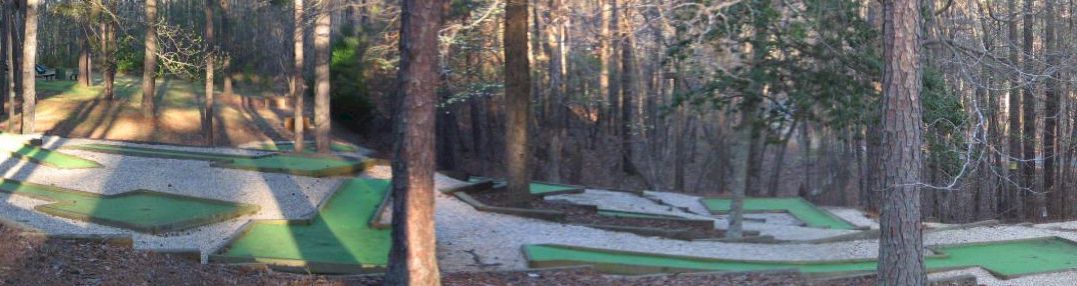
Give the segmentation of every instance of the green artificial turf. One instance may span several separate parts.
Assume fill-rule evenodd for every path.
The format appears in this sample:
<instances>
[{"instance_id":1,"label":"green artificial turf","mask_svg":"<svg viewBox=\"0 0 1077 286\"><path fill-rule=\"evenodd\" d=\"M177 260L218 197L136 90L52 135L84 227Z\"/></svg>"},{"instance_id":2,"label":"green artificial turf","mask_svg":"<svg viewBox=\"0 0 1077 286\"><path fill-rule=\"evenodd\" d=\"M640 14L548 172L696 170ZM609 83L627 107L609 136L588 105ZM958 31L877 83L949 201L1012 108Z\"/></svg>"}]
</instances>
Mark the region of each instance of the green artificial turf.
<instances>
[{"instance_id":1,"label":"green artificial turf","mask_svg":"<svg viewBox=\"0 0 1077 286\"><path fill-rule=\"evenodd\" d=\"M222 221L238 216L257 212L258 206L140 190L107 196L43 185L10 180L0 180L0 191L50 201L54 203L39 206L34 209L53 215L148 233L161 233L181 230Z\"/></svg>"},{"instance_id":2,"label":"green artificial turf","mask_svg":"<svg viewBox=\"0 0 1077 286\"><path fill-rule=\"evenodd\" d=\"M352 265L363 268L382 267L387 264L387 258L391 242L389 229L372 229L368 223L389 190L390 181L377 179L351 179L343 184L309 223L254 222L245 232L222 252L219 257L247 259L254 261L265 260L293 260L307 262Z\"/></svg>"},{"instance_id":3,"label":"green artificial turf","mask_svg":"<svg viewBox=\"0 0 1077 286\"><path fill-rule=\"evenodd\" d=\"M275 143L269 143L263 144L256 148L257 150L276 151L282 151L289 152L295 150L294 142L279 142ZM335 152L355 152L359 150L356 146L334 142L330 145L330 149ZM314 142L305 142L304 149L307 152L316 152Z\"/></svg>"},{"instance_id":4,"label":"green artificial turf","mask_svg":"<svg viewBox=\"0 0 1077 286\"><path fill-rule=\"evenodd\" d=\"M274 155L254 158L247 158L235 159L229 162L223 162L214 166L218 167L270 172L284 173L298 175L320 177L343 175L351 175L362 171L368 167L369 163L364 161L360 161L342 158L328 157L312 157L288 154L278 154Z\"/></svg>"},{"instance_id":5,"label":"green artificial turf","mask_svg":"<svg viewBox=\"0 0 1077 286\"><path fill-rule=\"evenodd\" d=\"M25 139L9 135L6 133L0 133L0 151L9 152L15 157L51 167L63 169L72 169L95 168L102 166L96 162L84 159L74 156L35 146L27 145Z\"/></svg>"},{"instance_id":6,"label":"green artificial turf","mask_svg":"<svg viewBox=\"0 0 1077 286\"><path fill-rule=\"evenodd\" d=\"M532 195L540 196L561 194L581 192L583 191L583 187L579 186L555 184L539 182L532 182L530 185L530 191ZM478 182L490 179L485 177L470 177L468 182ZM496 178L494 188L501 188L505 186L506 182Z\"/></svg>"},{"instance_id":7,"label":"green artificial turf","mask_svg":"<svg viewBox=\"0 0 1077 286\"><path fill-rule=\"evenodd\" d=\"M237 159L243 159L252 158L250 156L187 151L129 146L102 144L84 144L65 148L130 156L186 160L217 161L227 161Z\"/></svg>"},{"instance_id":8,"label":"green artificial turf","mask_svg":"<svg viewBox=\"0 0 1077 286\"><path fill-rule=\"evenodd\" d=\"M629 252L583 248L560 245L524 245L524 251L532 266L571 265L592 265L612 271L644 268L655 270L649 272L722 271L748 271L790 269L811 273L822 273L874 271L878 265L872 260L782 262L778 261L743 261ZM997 242L977 244L945 246L934 248L940 254L924 258L927 267L931 270L940 270L975 267L979 266L1003 278L1040 273L1053 272L1077 268L1077 245L1067 239L1051 238Z\"/></svg>"},{"instance_id":9,"label":"green artificial turf","mask_svg":"<svg viewBox=\"0 0 1077 286\"><path fill-rule=\"evenodd\" d=\"M807 225L811 227L816 227L840 229L854 229L857 227L845 221L799 197L794 197L790 198L744 198L744 210L747 212L787 212ZM706 198L701 200L705 207L713 213L727 213L730 209L731 199L719 198Z\"/></svg>"}]
</instances>

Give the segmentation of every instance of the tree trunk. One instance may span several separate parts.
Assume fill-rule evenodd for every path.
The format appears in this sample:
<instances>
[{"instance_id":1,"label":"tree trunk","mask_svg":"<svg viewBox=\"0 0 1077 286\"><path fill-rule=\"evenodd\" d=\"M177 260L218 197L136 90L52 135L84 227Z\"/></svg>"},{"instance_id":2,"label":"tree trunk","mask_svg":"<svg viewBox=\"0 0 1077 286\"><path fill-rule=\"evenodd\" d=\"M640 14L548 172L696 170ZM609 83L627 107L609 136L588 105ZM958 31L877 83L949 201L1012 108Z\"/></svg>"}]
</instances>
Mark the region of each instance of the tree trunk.
<instances>
[{"instance_id":1,"label":"tree trunk","mask_svg":"<svg viewBox=\"0 0 1077 286\"><path fill-rule=\"evenodd\" d=\"M17 131L16 126L16 115L18 107L16 103L17 91L17 85L19 74L15 72L16 68L22 68L18 59L18 47L22 45L17 45L15 40L16 28L18 26L14 20L15 8L11 2L4 2L3 11L3 23L5 27L3 30L3 46L10 47L5 50L3 55L8 63L6 66L5 75L7 80L4 84L4 90L9 102L8 111L8 121L7 132L15 133Z\"/></svg>"},{"instance_id":2,"label":"tree trunk","mask_svg":"<svg viewBox=\"0 0 1077 286\"><path fill-rule=\"evenodd\" d=\"M214 77L216 52L214 38L214 25L213 20L215 16L215 0L206 0L204 5L205 23L205 49L207 53L205 62L206 66L204 116L202 122L203 131L205 135L206 145L211 146L215 145L214 107L215 103L214 98Z\"/></svg>"},{"instance_id":3,"label":"tree trunk","mask_svg":"<svg viewBox=\"0 0 1077 286\"><path fill-rule=\"evenodd\" d=\"M743 237L743 202L746 195L748 173L747 170L751 145L753 144L751 132L751 127L757 115L754 111L754 103L746 103L748 106L741 111L741 121L736 128L734 139L729 142L731 142L733 170L733 180L730 210L728 218L728 228L726 233L726 237L732 239L738 239Z\"/></svg>"},{"instance_id":4,"label":"tree trunk","mask_svg":"<svg viewBox=\"0 0 1077 286\"><path fill-rule=\"evenodd\" d=\"M1035 81L1030 79L1024 83L1022 113L1023 133L1022 140L1023 158L1022 171L1024 188L1035 188L1036 168L1036 144L1035 140L1036 128L1036 108L1034 91ZM1035 68L1033 56L1034 34L1034 23L1032 7L1034 1L1024 1L1023 21L1024 51L1023 56L1024 72L1030 72ZM1026 196L1024 201L1028 218L1037 221L1042 220L1045 210L1041 193L1021 192Z\"/></svg>"},{"instance_id":5,"label":"tree trunk","mask_svg":"<svg viewBox=\"0 0 1077 286\"><path fill-rule=\"evenodd\" d=\"M157 37L156 33L157 15L157 0L145 0L145 14L147 26L145 38L145 49L142 88L142 97L141 110L143 115L147 117L153 116L155 112L155 83L157 67Z\"/></svg>"},{"instance_id":6,"label":"tree trunk","mask_svg":"<svg viewBox=\"0 0 1077 286\"><path fill-rule=\"evenodd\" d=\"M632 28L627 20L623 22L618 38L621 43L621 64L622 68L620 76L622 81L620 89L621 93L621 118L620 123L621 159L622 171L628 175L635 175L639 172L635 167L633 161L633 148L632 129L635 123L634 121L635 107L632 102L640 97L639 76L638 66L636 63L633 37L627 32L632 30ZM623 17L628 13L622 13Z\"/></svg>"},{"instance_id":7,"label":"tree trunk","mask_svg":"<svg viewBox=\"0 0 1077 286\"><path fill-rule=\"evenodd\" d=\"M565 135L564 116L564 96L565 90L563 52L562 47L565 15L562 0L549 0L550 20L546 27L548 64L548 71L550 80L548 89L549 93L548 101L550 106L546 127L549 136L546 168L547 180L554 182L561 181L560 173L563 144L562 140Z\"/></svg>"},{"instance_id":8,"label":"tree trunk","mask_svg":"<svg viewBox=\"0 0 1077 286\"><path fill-rule=\"evenodd\" d=\"M329 0L320 0L315 17L314 38L315 58L314 117L314 132L316 149L318 153L330 153L330 147L330 69L331 45L330 47L331 20Z\"/></svg>"},{"instance_id":9,"label":"tree trunk","mask_svg":"<svg viewBox=\"0 0 1077 286\"><path fill-rule=\"evenodd\" d=\"M304 112L304 101L306 85L303 79L303 74L304 58L303 54L304 40L304 25L303 21L304 15L304 0L293 0L294 8L293 13L294 19L293 42L293 67L291 79L291 95L294 101L293 122L294 141L295 152L300 153L304 152L305 145L304 132L305 117Z\"/></svg>"},{"instance_id":10,"label":"tree trunk","mask_svg":"<svg viewBox=\"0 0 1077 286\"><path fill-rule=\"evenodd\" d=\"M10 88L13 81L11 74L13 69L12 62L10 55L12 49L11 42L9 35L11 27L11 14L9 11L11 3L6 1L0 3L0 13L2 13L0 21L0 66L3 70L2 81L0 81L0 104L0 113L8 112L8 106L14 106L15 102ZM8 121L7 123L9 130L13 127L15 123L14 119L15 113L11 111L8 115Z\"/></svg>"},{"instance_id":11,"label":"tree trunk","mask_svg":"<svg viewBox=\"0 0 1077 286\"><path fill-rule=\"evenodd\" d=\"M91 59L92 50L89 35L85 35L86 39L80 43L80 50L78 62L79 68L78 77L78 81L81 86L88 87L92 85L92 57Z\"/></svg>"},{"instance_id":12,"label":"tree trunk","mask_svg":"<svg viewBox=\"0 0 1077 286\"><path fill-rule=\"evenodd\" d=\"M442 8L445 0L403 0L400 44L401 60L398 81L402 108L394 124L394 158L392 166L392 195L393 207L392 242L385 285L440 285L440 277L437 263L434 209L435 116L437 100L435 89L438 82L437 39Z\"/></svg>"},{"instance_id":13,"label":"tree trunk","mask_svg":"<svg viewBox=\"0 0 1077 286\"><path fill-rule=\"evenodd\" d=\"M1044 162L1043 169L1043 190L1049 194L1049 213L1051 218L1060 219L1065 217L1069 206L1064 191L1054 188L1056 151L1055 144L1059 114L1059 107L1061 103L1057 82L1051 77L1047 77L1044 91L1046 99L1044 112L1043 151ZM1057 66L1055 31L1053 0L1046 0L1044 10L1046 21L1043 44L1046 49L1045 54L1048 68Z\"/></svg>"},{"instance_id":14,"label":"tree trunk","mask_svg":"<svg viewBox=\"0 0 1077 286\"><path fill-rule=\"evenodd\" d=\"M528 163L530 157L528 145L528 121L530 117L531 89L530 63L528 56L528 8L529 4L527 0L507 0L506 4L504 26L505 88L507 121L506 130L506 164L508 175L508 193L512 201L523 202L531 198L529 187L530 179L530 173Z\"/></svg>"},{"instance_id":15,"label":"tree trunk","mask_svg":"<svg viewBox=\"0 0 1077 286\"><path fill-rule=\"evenodd\" d=\"M25 0L24 5L24 35L22 49L22 96L23 102L22 125L22 134L30 134L35 132L36 96L36 90L35 85L36 73L35 66L37 62L37 51L38 39L37 35L38 25L38 12L39 0Z\"/></svg>"},{"instance_id":16,"label":"tree trunk","mask_svg":"<svg viewBox=\"0 0 1077 286\"><path fill-rule=\"evenodd\" d=\"M222 13L221 23L220 27L221 37L220 37L223 42L223 48L226 54L232 55L232 44L234 40L231 33L230 13L231 5L230 0L221 0L220 2ZM229 97L233 95L233 84L232 80L234 65L234 59L228 56L227 60L221 63L222 67L222 96Z\"/></svg>"},{"instance_id":17,"label":"tree trunk","mask_svg":"<svg viewBox=\"0 0 1077 286\"><path fill-rule=\"evenodd\" d=\"M921 12L919 0L886 0L884 4L884 52L883 91L881 121L882 147L879 153L882 165L880 178L884 187L882 211L880 217L881 234L879 252L878 285L925 285L927 281L923 257L920 190L922 163L922 123L920 92L922 87L920 55Z\"/></svg>"},{"instance_id":18,"label":"tree trunk","mask_svg":"<svg viewBox=\"0 0 1077 286\"><path fill-rule=\"evenodd\" d=\"M1009 127L1006 133L1009 135L1009 161L1006 167L1007 180L1009 181L1007 191L1003 198L1005 200L1003 214L1008 213L1008 217L1025 218L1024 203L1022 199L1025 195L1019 168L1023 155L1022 151L1021 108L1021 98L1018 91L1022 80L1018 73L1014 73L1008 90L1009 122ZM1007 23L1009 37L1011 45L1009 45L1009 60L1011 66L1017 67L1019 63L1018 50L1015 46L1018 41L1017 22L1015 17ZM1009 15L1017 15L1016 0L1008 0L1007 5Z\"/></svg>"}]
</instances>

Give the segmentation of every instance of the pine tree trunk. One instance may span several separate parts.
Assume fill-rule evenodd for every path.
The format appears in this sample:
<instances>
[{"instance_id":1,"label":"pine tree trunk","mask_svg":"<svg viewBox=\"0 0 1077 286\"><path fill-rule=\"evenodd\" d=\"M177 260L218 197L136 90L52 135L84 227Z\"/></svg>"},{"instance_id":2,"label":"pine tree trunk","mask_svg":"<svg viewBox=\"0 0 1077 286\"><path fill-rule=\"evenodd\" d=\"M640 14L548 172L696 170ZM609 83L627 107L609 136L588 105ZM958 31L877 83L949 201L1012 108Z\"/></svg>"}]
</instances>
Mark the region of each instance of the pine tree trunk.
<instances>
[{"instance_id":1,"label":"pine tree trunk","mask_svg":"<svg viewBox=\"0 0 1077 286\"><path fill-rule=\"evenodd\" d=\"M216 145L214 120L215 116L214 84L215 58L216 56L214 34L215 0L206 0L204 5L205 23L205 29L204 33L205 41L205 49L207 53L205 61L205 88L204 117L202 121L204 134L207 146L212 146Z\"/></svg>"},{"instance_id":2,"label":"pine tree trunk","mask_svg":"<svg viewBox=\"0 0 1077 286\"><path fill-rule=\"evenodd\" d=\"M435 89L438 81L437 38L444 0L404 0L402 6L400 46L401 60L398 81L402 108L394 123L394 158L392 166L392 194L393 208L392 241L386 278L386 285L441 285L437 261L434 216L434 206L435 116L437 100Z\"/></svg>"},{"instance_id":3,"label":"pine tree trunk","mask_svg":"<svg viewBox=\"0 0 1077 286\"><path fill-rule=\"evenodd\" d=\"M11 15L8 11L11 2L0 2L0 31L0 66L3 70L2 80L0 80L0 104L0 113L5 113L9 111L8 106L14 106L15 102L10 88L13 81L11 74L13 69L12 62L10 55L12 48L9 36L11 25ZM8 113L7 124L9 129L15 124L14 117L14 112Z\"/></svg>"},{"instance_id":4,"label":"pine tree trunk","mask_svg":"<svg viewBox=\"0 0 1077 286\"><path fill-rule=\"evenodd\" d=\"M1022 140L1024 160L1022 165L1023 187L1035 189L1036 167L1036 144L1035 140L1036 128L1036 109L1034 89L1035 85L1032 79L1024 83L1022 113L1023 133ZM1034 1L1024 1L1023 21L1024 51L1023 56L1024 72L1030 72L1035 68L1033 56L1034 34L1034 21L1032 7ZM1043 198L1041 193L1022 192L1028 218L1037 221L1042 220L1045 210Z\"/></svg>"},{"instance_id":5,"label":"pine tree trunk","mask_svg":"<svg viewBox=\"0 0 1077 286\"><path fill-rule=\"evenodd\" d=\"M1009 162L1005 167L1008 181L1006 194L1002 196L1005 200L1003 212L1007 217L1016 218L1023 220L1026 216L1023 198L1025 196L1022 187L1023 178L1020 174L1020 160L1023 156L1022 150L1021 109L1021 98L1019 94L1019 87L1023 81L1015 72L1010 81L1010 88L1008 89L1009 127L1006 133L1009 135ZM1010 66L1017 67L1019 63L1018 50L1015 46L1018 41L1017 22L1015 18L1007 23L1009 40L1013 44L1008 47ZM1016 0L1008 0L1007 5L1009 15L1017 15Z\"/></svg>"},{"instance_id":6,"label":"pine tree trunk","mask_svg":"<svg viewBox=\"0 0 1077 286\"><path fill-rule=\"evenodd\" d=\"M921 50L920 37L922 21L919 0L886 0L884 4L884 61L881 130L881 168L883 192L883 201L880 222L881 234L877 285L925 285L927 281L923 257L920 189L922 165L922 119L920 102L921 80Z\"/></svg>"},{"instance_id":7,"label":"pine tree trunk","mask_svg":"<svg viewBox=\"0 0 1077 286\"><path fill-rule=\"evenodd\" d=\"M330 0L320 0L318 6L315 17L314 38L315 58L314 117L314 132L316 149L318 153L330 153L330 130L331 126L330 115L330 62L331 52L330 39L331 17L329 9Z\"/></svg>"},{"instance_id":8,"label":"pine tree trunk","mask_svg":"<svg viewBox=\"0 0 1077 286\"><path fill-rule=\"evenodd\" d=\"M530 117L531 90L530 62L528 58L528 9L529 3L525 0L507 0L506 4L504 26L505 88L507 121L506 130L506 164L508 175L508 192L512 201L519 202L529 200L531 196L529 188L530 174L528 162L530 157L528 139L528 121Z\"/></svg>"},{"instance_id":9,"label":"pine tree trunk","mask_svg":"<svg viewBox=\"0 0 1077 286\"><path fill-rule=\"evenodd\" d=\"M4 56L9 64L6 66L5 77L7 80L4 84L4 90L9 102L8 111L8 119L7 132L15 133L17 131L16 127L17 101L17 86L19 74L14 71L18 68L22 68L18 60L19 48L22 45L16 45L16 39L14 36L17 25L13 18L15 14L15 8L11 2L4 2L3 11L3 23L5 27L3 30L4 46L11 47L4 50Z\"/></svg>"},{"instance_id":10,"label":"pine tree trunk","mask_svg":"<svg viewBox=\"0 0 1077 286\"><path fill-rule=\"evenodd\" d=\"M1069 206L1064 190L1054 188L1055 178L1056 144L1055 140L1058 129L1059 107L1061 103L1057 82L1051 77L1047 77L1044 91L1046 100L1044 112L1043 151L1044 162L1043 167L1043 190L1049 194L1049 214L1051 218L1058 219L1065 218ZM1046 20L1043 44L1046 50L1045 54L1047 67L1057 67L1055 32L1054 13L1054 0L1045 0L1044 13Z\"/></svg>"},{"instance_id":11,"label":"pine tree trunk","mask_svg":"<svg viewBox=\"0 0 1077 286\"><path fill-rule=\"evenodd\" d=\"M546 130L549 138L546 165L547 180L554 182L561 181L560 173L563 144L562 140L565 135L564 124L564 94L565 90L564 79L564 60L562 47L564 24L566 15L563 10L562 0L550 0L548 4L550 12L550 22L546 26L548 65L548 72L550 80L548 89L549 93L548 101L550 106L549 113L546 120Z\"/></svg>"},{"instance_id":12,"label":"pine tree trunk","mask_svg":"<svg viewBox=\"0 0 1077 286\"><path fill-rule=\"evenodd\" d=\"M22 49L22 97L23 101L22 126L22 134L30 134L35 132L36 96L36 90L35 85L36 73L35 66L37 62L37 53L38 39L37 35L38 25L38 12L39 0L25 0L24 5L24 35Z\"/></svg>"},{"instance_id":13,"label":"pine tree trunk","mask_svg":"<svg viewBox=\"0 0 1077 286\"><path fill-rule=\"evenodd\" d=\"M145 14L147 26L145 38L145 49L142 88L142 97L141 110L143 115L147 117L153 116L155 112L155 83L157 68L157 37L156 33L157 15L157 0L145 0Z\"/></svg>"},{"instance_id":14,"label":"pine tree trunk","mask_svg":"<svg viewBox=\"0 0 1077 286\"><path fill-rule=\"evenodd\" d=\"M294 7L293 14L294 18L293 43L293 67L291 79L291 95L294 101L293 121L294 142L295 152L299 153L304 152L305 145L304 132L305 117L304 112L304 102L306 85L303 79L304 53L303 54L304 40L304 0L293 0Z\"/></svg>"}]
</instances>

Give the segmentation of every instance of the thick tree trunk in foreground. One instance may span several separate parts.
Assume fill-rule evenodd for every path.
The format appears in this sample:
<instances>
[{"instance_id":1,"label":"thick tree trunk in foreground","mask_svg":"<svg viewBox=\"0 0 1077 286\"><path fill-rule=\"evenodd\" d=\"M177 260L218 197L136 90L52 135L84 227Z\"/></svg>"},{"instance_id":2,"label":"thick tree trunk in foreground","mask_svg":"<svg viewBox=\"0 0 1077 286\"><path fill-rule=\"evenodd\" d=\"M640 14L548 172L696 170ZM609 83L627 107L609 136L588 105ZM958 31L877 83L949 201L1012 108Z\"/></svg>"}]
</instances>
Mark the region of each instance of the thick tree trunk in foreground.
<instances>
[{"instance_id":1,"label":"thick tree trunk in foreground","mask_svg":"<svg viewBox=\"0 0 1077 286\"><path fill-rule=\"evenodd\" d=\"M80 52L78 62L79 67L78 76L78 82L81 86L88 87L92 84L92 60L91 56L92 52L91 44L88 35L86 35L87 39L80 44Z\"/></svg>"},{"instance_id":2,"label":"thick tree trunk in foreground","mask_svg":"<svg viewBox=\"0 0 1077 286\"><path fill-rule=\"evenodd\" d=\"M8 111L7 107L15 104L13 97L10 97L9 83L13 83L13 78L10 73L13 69L10 53L12 49L10 38L8 36L11 25L9 9L10 2L0 2L0 11L2 19L0 22L0 68L3 68L2 80L0 80L0 103L4 103L0 108L0 114ZM8 127L14 126L14 111L8 114Z\"/></svg>"},{"instance_id":3,"label":"thick tree trunk in foreground","mask_svg":"<svg viewBox=\"0 0 1077 286\"><path fill-rule=\"evenodd\" d=\"M921 88L920 37L921 29L920 0L886 0L884 4L884 63L881 132L881 168L883 192L882 211L880 217L880 249L877 281L879 285L926 285L926 273L923 261L923 251L920 198L920 190L922 164L921 137L922 120L920 94Z\"/></svg>"},{"instance_id":4,"label":"thick tree trunk in foreground","mask_svg":"<svg viewBox=\"0 0 1077 286\"><path fill-rule=\"evenodd\" d=\"M147 26L145 38L145 50L142 89L142 97L141 110L143 115L147 117L153 116L155 111L155 82L157 66L157 36L156 32L157 10L157 0L145 0L145 14Z\"/></svg>"},{"instance_id":5,"label":"thick tree trunk in foreground","mask_svg":"<svg viewBox=\"0 0 1077 286\"><path fill-rule=\"evenodd\" d=\"M437 39L444 0L404 0L402 4L401 34L400 41L401 61L398 80L402 108L394 123L394 158L392 166L392 197L393 207L392 242L385 285L440 285L440 279L437 261L434 209L435 116L437 101L436 88L438 81Z\"/></svg>"},{"instance_id":6,"label":"thick tree trunk in foreground","mask_svg":"<svg viewBox=\"0 0 1077 286\"><path fill-rule=\"evenodd\" d=\"M36 87L35 89L36 70L35 70L38 39L37 35L38 25L38 12L39 0L27 0L23 3L25 12L24 21L24 37L22 49L22 96L23 102L22 125L22 133L27 134L34 133L35 129Z\"/></svg>"},{"instance_id":7,"label":"thick tree trunk in foreground","mask_svg":"<svg viewBox=\"0 0 1077 286\"><path fill-rule=\"evenodd\" d=\"M735 136L731 143L733 170L733 180L731 202L728 220L729 225L726 234L727 238L737 239L743 237L743 200L746 195L748 174L747 170L750 151L750 146L754 143L751 139L752 123L758 115L754 111L754 105L749 104L749 106L743 109L741 121L735 131Z\"/></svg>"},{"instance_id":8,"label":"thick tree trunk in foreground","mask_svg":"<svg viewBox=\"0 0 1077 286\"><path fill-rule=\"evenodd\" d=\"M304 134L305 123L304 110L304 95L306 86L302 76L303 72L304 60L303 49L304 45L303 0L293 0L294 8L293 12L294 20L293 41L294 45L293 50L293 60L294 64L292 73L291 84L291 95L294 101L294 107L293 114L294 120L293 127L295 152L304 152L305 145Z\"/></svg>"},{"instance_id":9,"label":"thick tree trunk in foreground","mask_svg":"<svg viewBox=\"0 0 1077 286\"><path fill-rule=\"evenodd\" d=\"M528 56L528 0L508 0L506 4L504 27L505 87L507 121L506 132L506 166L508 170L508 192L514 201L520 202L530 199L529 182L530 175L528 161L530 157L528 145L528 121L530 117L531 89L530 64Z\"/></svg>"},{"instance_id":10,"label":"thick tree trunk in foreground","mask_svg":"<svg viewBox=\"0 0 1077 286\"><path fill-rule=\"evenodd\" d=\"M214 45L214 23L213 21L215 14L214 8L215 4L215 0L206 0L204 8L205 18L205 49L207 52L205 63L205 88L204 117L202 121L202 126L207 146L211 146L215 145L215 133L214 120L215 114L214 107L215 103L214 96L214 81L215 59L216 55Z\"/></svg>"},{"instance_id":11,"label":"thick tree trunk in foreground","mask_svg":"<svg viewBox=\"0 0 1077 286\"><path fill-rule=\"evenodd\" d=\"M330 86L330 59L331 55L330 38L331 17L328 5L330 1L322 0L319 5L315 18L314 37L315 59L314 116L315 125L314 128L316 149L318 153L330 153Z\"/></svg>"}]
</instances>

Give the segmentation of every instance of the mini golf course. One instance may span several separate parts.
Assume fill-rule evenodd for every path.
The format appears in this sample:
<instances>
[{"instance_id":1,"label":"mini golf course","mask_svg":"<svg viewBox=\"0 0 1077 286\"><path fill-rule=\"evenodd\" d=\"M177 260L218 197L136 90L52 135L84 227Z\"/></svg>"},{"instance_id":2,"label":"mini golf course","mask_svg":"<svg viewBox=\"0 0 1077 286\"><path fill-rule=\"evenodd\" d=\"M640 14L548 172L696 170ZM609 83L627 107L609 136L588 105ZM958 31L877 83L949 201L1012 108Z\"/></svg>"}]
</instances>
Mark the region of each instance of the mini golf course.
<instances>
[{"instance_id":1,"label":"mini golf course","mask_svg":"<svg viewBox=\"0 0 1077 286\"><path fill-rule=\"evenodd\" d=\"M104 196L97 194L11 180L0 180L0 192L30 197L55 203L36 206L36 210L52 215L147 233L158 234L182 230L218 222L244 215L256 213L260 208L254 205L244 204L141 190L137 190L120 194Z\"/></svg>"},{"instance_id":2,"label":"mini golf course","mask_svg":"<svg viewBox=\"0 0 1077 286\"><path fill-rule=\"evenodd\" d=\"M523 251L531 267L549 267L583 265L592 265L599 271L616 274L636 274L713 271L752 271L786 269L794 269L807 273L847 274L874 271L877 266L875 260L791 261L765 261L731 260L622 251L551 244L524 245ZM1071 241L1055 237L941 246L931 248L938 254L925 257L926 266L931 271L981 267L1004 280L1026 275L1054 272L1077 269L1077 244Z\"/></svg>"},{"instance_id":3,"label":"mini golf course","mask_svg":"<svg viewBox=\"0 0 1077 286\"><path fill-rule=\"evenodd\" d=\"M388 193L390 181L378 179L352 179L345 182L325 204L314 218L306 220L266 220L253 222L219 253L210 257L211 261L227 263L240 263L261 262L290 271L332 274L382 272L386 264L390 246L390 230L372 228L368 223Z\"/></svg>"},{"instance_id":4,"label":"mini golf course","mask_svg":"<svg viewBox=\"0 0 1077 286\"><path fill-rule=\"evenodd\" d=\"M185 160L199 160L212 162L211 166L225 168L287 174L314 177L324 177L344 175L352 175L363 171L375 163L371 160L364 160L360 161L332 156L310 156L287 154L278 154L258 156L252 156L199 152L102 144L85 144L65 148L130 156Z\"/></svg>"},{"instance_id":5,"label":"mini golf course","mask_svg":"<svg viewBox=\"0 0 1077 286\"><path fill-rule=\"evenodd\" d=\"M268 143L262 144L252 149L259 150L281 152L292 152L295 148L294 142L275 142L273 143ZM334 142L330 146L330 150L334 152L355 152L360 151L358 147L352 145ZM315 152L315 146L313 141L304 141L304 151L309 152Z\"/></svg>"},{"instance_id":6,"label":"mini golf course","mask_svg":"<svg viewBox=\"0 0 1077 286\"><path fill-rule=\"evenodd\" d=\"M13 157L50 167L62 169L81 169L102 167L99 163L70 155L35 146L27 145L25 140L4 133L0 133L0 152L8 152Z\"/></svg>"},{"instance_id":7,"label":"mini golf course","mask_svg":"<svg viewBox=\"0 0 1077 286\"><path fill-rule=\"evenodd\" d=\"M530 191L532 195L540 196L564 194L579 193L585 192L582 186L567 185L543 182L533 182L530 185ZM468 181L472 183L480 182L486 180L494 180L494 189L504 188L508 185L504 180L498 179L492 179L484 177L470 177Z\"/></svg>"},{"instance_id":8,"label":"mini golf course","mask_svg":"<svg viewBox=\"0 0 1077 286\"><path fill-rule=\"evenodd\" d=\"M744 208L745 212L763 213L768 212L786 212L801 221L807 226L811 227L841 229L857 229L858 227L801 198L797 197L789 198L744 198ZM704 198L699 200L712 214L724 214L728 213L730 209L731 199L725 198Z\"/></svg>"}]
</instances>

